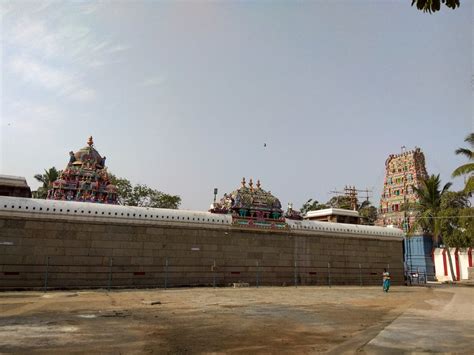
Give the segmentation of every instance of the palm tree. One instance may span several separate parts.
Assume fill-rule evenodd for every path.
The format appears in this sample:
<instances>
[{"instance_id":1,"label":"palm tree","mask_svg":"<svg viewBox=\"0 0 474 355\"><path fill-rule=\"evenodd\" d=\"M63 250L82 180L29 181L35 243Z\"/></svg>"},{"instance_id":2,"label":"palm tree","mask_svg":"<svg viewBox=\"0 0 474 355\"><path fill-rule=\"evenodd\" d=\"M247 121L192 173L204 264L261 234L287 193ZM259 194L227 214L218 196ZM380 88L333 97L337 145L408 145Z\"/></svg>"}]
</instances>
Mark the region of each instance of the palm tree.
<instances>
[{"instance_id":1,"label":"palm tree","mask_svg":"<svg viewBox=\"0 0 474 355\"><path fill-rule=\"evenodd\" d=\"M435 246L437 245L441 236L441 219L438 218L441 210L441 201L444 194L448 191L452 184L451 181L445 184L442 189L440 188L441 184L440 175L435 175L433 174L426 179L422 180L419 187L414 187L414 190L418 197L418 201L414 207L415 210L419 212L416 220L412 227L411 232L421 229L432 237ZM445 246L448 256L451 271L452 279L456 280L454 273L449 247Z\"/></svg>"},{"instance_id":2,"label":"palm tree","mask_svg":"<svg viewBox=\"0 0 474 355\"><path fill-rule=\"evenodd\" d=\"M439 173L438 175L430 175L427 179L421 181L420 187L414 187L414 190L418 197L418 201L414 208L420 213L414 226L414 228L419 229L421 228L424 232L431 234L435 243L438 242L440 235L440 227L439 222L436 218L440 211L441 201L442 196L448 191L452 184L450 182L444 185L442 189L440 189L441 182Z\"/></svg>"},{"instance_id":3,"label":"palm tree","mask_svg":"<svg viewBox=\"0 0 474 355\"><path fill-rule=\"evenodd\" d=\"M465 139L464 141L470 144L471 148L459 148L454 152L458 155L463 155L467 158L469 162L465 164L460 166L452 172L452 176L455 177L463 176L467 176L467 179L464 191L470 195L474 192L474 133L470 133Z\"/></svg>"},{"instance_id":4,"label":"palm tree","mask_svg":"<svg viewBox=\"0 0 474 355\"><path fill-rule=\"evenodd\" d=\"M38 181L43 183L43 186L39 188L35 195L36 198L46 198L48 189L49 189L54 181L58 179L60 172L54 167L51 168L47 170L45 168L45 173L43 174L38 174L34 175L34 178Z\"/></svg>"}]
</instances>

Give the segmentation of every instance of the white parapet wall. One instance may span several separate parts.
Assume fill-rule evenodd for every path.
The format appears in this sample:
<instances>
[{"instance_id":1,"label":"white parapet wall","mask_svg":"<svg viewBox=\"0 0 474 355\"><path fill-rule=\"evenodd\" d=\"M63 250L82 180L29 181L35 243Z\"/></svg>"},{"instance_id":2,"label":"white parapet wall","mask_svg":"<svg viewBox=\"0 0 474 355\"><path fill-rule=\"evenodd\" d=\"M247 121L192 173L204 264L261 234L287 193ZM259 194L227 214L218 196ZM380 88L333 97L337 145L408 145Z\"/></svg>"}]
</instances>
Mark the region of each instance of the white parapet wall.
<instances>
[{"instance_id":1,"label":"white parapet wall","mask_svg":"<svg viewBox=\"0 0 474 355\"><path fill-rule=\"evenodd\" d=\"M436 277L438 281L453 281L450 265L449 256L450 254L452 266L456 280L455 281L467 280L469 277L468 269L473 266L473 261L472 248L449 248L449 255L447 249L443 248L436 248L434 252L434 260L436 272Z\"/></svg>"},{"instance_id":2,"label":"white parapet wall","mask_svg":"<svg viewBox=\"0 0 474 355\"><path fill-rule=\"evenodd\" d=\"M201 211L180 210L112 205L82 202L48 200L12 197L0 196L0 216L27 217L31 218L50 219L69 221L91 221L108 223L113 221L135 225L139 224L152 225L197 225L216 228L233 226L233 217L228 214L217 214ZM301 221L286 219L285 221L289 230L304 234L356 237L385 240L403 240L404 234L402 230L396 228L360 225L305 220Z\"/></svg>"}]
</instances>

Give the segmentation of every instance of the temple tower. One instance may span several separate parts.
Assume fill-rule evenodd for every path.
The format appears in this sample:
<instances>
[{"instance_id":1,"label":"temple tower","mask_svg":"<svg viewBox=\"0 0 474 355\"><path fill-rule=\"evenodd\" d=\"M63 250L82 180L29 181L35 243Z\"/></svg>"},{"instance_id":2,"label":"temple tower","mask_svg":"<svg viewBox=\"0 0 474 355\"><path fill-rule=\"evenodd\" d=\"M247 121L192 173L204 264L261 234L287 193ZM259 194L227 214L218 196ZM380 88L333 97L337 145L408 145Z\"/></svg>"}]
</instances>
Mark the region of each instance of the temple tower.
<instances>
[{"instance_id":1,"label":"temple tower","mask_svg":"<svg viewBox=\"0 0 474 355\"><path fill-rule=\"evenodd\" d=\"M379 219L376 224L384 226L391 225L408 230L409 226L414 222L416 215L404 208L408 203L417 203L418 199L413 187L420 187L420 181L428 177L425 165L425 157L420 148L408 151L403 146L401 154L390 154L385 163L385 176L382 195L381 194Z\"/></svg>"},{"instance_id":2,"label":"temple tower","mask_svg":"<svg viewBox=\"0 0 474 355\"><path fill-rule=\"evenodd\" d=\"M232 214L233 224L241 226L278 229L284 229L288 227L285 221L285 217L297 219L296 213L292 213L288 216L285 216L281 206L280 200L269 191L264 190L259 179L254 187L253 179L249 179L248 186L245 178L242 178L241 187L230 193L226 193L220 201L212 204L209 212L223 214Z\"/></svg>"},{"instance_id":3,"label":"temple tower","mask_svg":"<svg viewBox=\"0 0 474 355\"><path fill-rule=\"evenodd\" d=\"M94 146L93 138L90 136L85 147L76 152L71 151L69 154L69 161L65 169L60 172L60 177L52 183L52 187L48 192L47 199L73 201L89 202L111 204L117 204L117 187L111 183L109 175L105 163L106 157L100 155Z\"/></svg>"}]
</instances>

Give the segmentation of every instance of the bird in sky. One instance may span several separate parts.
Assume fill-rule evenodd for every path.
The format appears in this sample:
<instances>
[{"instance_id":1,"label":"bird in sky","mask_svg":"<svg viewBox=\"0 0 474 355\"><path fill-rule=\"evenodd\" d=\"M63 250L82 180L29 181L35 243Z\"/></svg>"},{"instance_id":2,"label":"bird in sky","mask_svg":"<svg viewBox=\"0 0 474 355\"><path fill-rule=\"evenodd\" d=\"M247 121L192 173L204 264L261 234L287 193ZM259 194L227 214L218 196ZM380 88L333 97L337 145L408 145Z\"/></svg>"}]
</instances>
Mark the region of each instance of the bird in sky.
<instances>
[{"instance_id":1,"label":"bird in sky","mask_svg":"<svg viewBox=\"0 0 474 355\"><path fill-rule=\"evenodd\" d=\"M266 145L268 144L264 143L264 147L268 146Z\"/></svg>"}]
</instances>

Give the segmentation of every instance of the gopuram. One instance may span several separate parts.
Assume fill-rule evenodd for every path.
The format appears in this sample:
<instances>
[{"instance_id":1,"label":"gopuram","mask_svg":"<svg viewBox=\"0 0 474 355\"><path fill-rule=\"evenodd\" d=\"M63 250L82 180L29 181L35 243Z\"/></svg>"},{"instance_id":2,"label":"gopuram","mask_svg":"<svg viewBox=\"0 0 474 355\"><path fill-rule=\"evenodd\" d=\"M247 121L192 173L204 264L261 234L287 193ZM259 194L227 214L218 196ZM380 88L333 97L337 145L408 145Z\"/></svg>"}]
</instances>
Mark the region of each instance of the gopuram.
<instances>
[{"instance_id":1,"label":"gopuram","mask_svg":"<svg viewBox=\"0 0 474 355\"><path fill-rule=\"evenodd\" d=\"M60 177L52 183L52 187L48 192L47 199L72 201L91 202L109 204L117 204L117 188L111 182L105 164L106 156L102 157L94 147L93 138L90 136L86 146L75 153L71 151L69 161L65 169L60 172Z\"/></svg>"},{"instance_id":2,"label":"gopuram","mask_svg":"<svg viewBox=\"0 0 474 355\"><path fill-rule=\"evenodd\" d=\"M377 225L383 226L392 225L407 231L416 219L415 213L408 208L409 205L418 202L418 198L413 188L419 188L421 181L428 176L425 165L425 156L419 147L413 150L405 151L403 146L402 153L397 155L391 154L385 162L385 176L383 190L380 202L380 211Z\"/></svg>"},{"instance_id":3,"label":"gopuram","mask_svg":"<svg viewBox=\"0 0 474 355\"><path fill-rule=\"evenodd\" d=\"M232 214L232 224L241 226L256 227L276 229L283 229L288 228L284 218L301 219L298 213L289 208L285 216L279 199L272 195L270 191L266 191L262 188L259 179L255 188L252 179L250 179L247 187L245 178L242 178L241 187L230 193L225 193L222 199L218 202L212 204L209 212L221 214Z\"/></svg>"}]
</instances>

